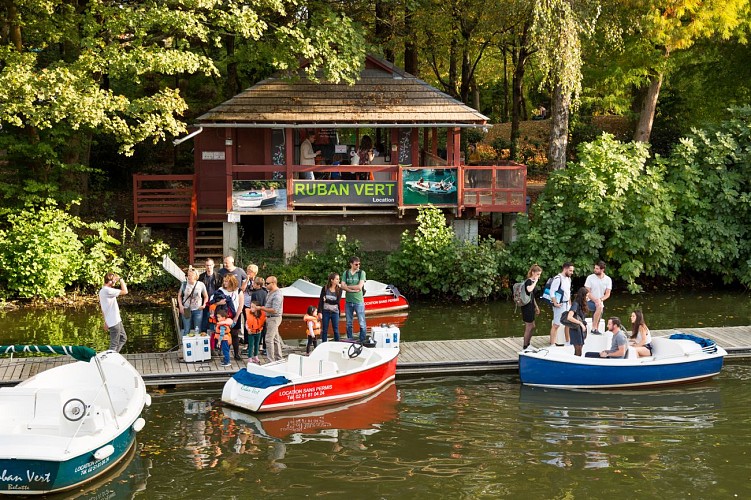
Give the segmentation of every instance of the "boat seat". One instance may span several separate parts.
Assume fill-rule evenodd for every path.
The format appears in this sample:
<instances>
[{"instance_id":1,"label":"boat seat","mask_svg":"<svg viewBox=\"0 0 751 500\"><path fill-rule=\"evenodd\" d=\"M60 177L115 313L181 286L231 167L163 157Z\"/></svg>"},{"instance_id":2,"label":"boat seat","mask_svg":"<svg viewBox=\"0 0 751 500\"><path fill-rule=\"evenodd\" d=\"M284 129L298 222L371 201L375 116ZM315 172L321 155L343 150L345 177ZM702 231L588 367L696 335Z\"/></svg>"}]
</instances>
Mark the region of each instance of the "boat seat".
<instances>
[{"instance_id":1,"label":"boat seat","mask_svg":"<svg viewBox=\"0 0 751 500\"><path fill-rule=\"evenodd\" d=\"M34 412L34 417L27 423L27 429L31 430L38 429L57 429L60 425L60 420L62 416L62 406L59 389L40 389L36 389L36 394Z\"/></svg>"},{"instance_id":2,"label":"boat seat","mask_svg":"<svg viewBox=\"0 0 751 500\"><path fill-rule=\"evenodd\" d=\"M287 365L288 371L300 376L308 376L329 373L336 373L338 366L336 363L329 361L313 359L293 353L288 356Z\"/></svg>"}]
</instances>

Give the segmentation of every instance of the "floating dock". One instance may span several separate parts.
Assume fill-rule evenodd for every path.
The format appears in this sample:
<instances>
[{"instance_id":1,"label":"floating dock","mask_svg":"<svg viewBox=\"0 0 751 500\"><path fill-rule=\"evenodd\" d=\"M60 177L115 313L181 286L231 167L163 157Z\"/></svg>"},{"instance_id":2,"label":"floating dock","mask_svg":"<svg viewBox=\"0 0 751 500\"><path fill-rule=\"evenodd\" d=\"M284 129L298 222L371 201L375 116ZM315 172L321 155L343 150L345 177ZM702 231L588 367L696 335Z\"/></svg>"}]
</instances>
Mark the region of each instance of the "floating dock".
<instances>
[{"instance_id":1,"label":"floating dock","mask_svg":"<svg viewBox=\"0 0 751 500\"><path fill-rule=\"evenodd\" d=\"M401 342L396 377L414 377L471 374L495 372L514 372L518 370L518 354L523 340L519 337L504 338ZM231 366L223 368L217 355L208 361L186 363L178 350L161 353L126 354L125 356L142 375L146 384L152 386L196 385L214 383L223 383L233 374L245 365L244 361L231 360ZM740 327L694 328L652 331L653 336L663 336L678 332L691 334L712 339L728 351L728 359L751 359L751 326ZM3 357L0 361L0 386L12 386L44 370L74 361L68 356L48 357ZM549 336L535 336L531 345L539 348L548 346ZM285 355L291 352L303 352L300 348L285 349Z\"/></svg>"}]
</instances>

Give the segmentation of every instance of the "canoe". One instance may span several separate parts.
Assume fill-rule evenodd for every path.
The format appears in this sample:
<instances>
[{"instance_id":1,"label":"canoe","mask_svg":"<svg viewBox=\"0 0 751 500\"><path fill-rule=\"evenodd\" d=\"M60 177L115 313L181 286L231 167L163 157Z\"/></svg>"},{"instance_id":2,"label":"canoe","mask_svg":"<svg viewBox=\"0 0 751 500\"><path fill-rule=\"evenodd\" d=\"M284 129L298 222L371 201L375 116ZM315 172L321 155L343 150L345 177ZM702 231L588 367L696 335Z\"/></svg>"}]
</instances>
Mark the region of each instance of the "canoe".
<instances>
[{"instance_id":1,"label":"canoe","mask_svg":"<svg viewBox=\"0 0 751 500\"><path fill-rule=\"evenodd\" d=\"M519 368L522 385L570 389L583 389L642 388L696 382L708 379L720 373L727 352L710 340L683 334L668 337L653 337L653 356L639 358L633 347L628 347L627 358L621 359L576 357L571 346L530 349L519 353ZM582 352L599 352L610 348L612 333L607 331L601 335L588 334Z\"/></svg>"},{"instance_id":2,"label":"canoe","mask_svg":"<svg viewBox=\"0 0 751 500\"><path fill-rule=\"evenodd\" d=\"M453 182L443 183L445 182L423 181L407 181L405 183L410 190L421 193L427 194L442 195L453 194L457 192L457 187Z\"/></svg>"},{"instance_id":3,"label":"canoe","mask_svg":"<svg viewBox=\"0 0 751 500\"><path fill-rule=\"evenodd\" d=\"M108 351L98 354L88 348L77 346L25 346L28 352L54 352L75 355L79 361L55 367L37 374L16 386L0 388L0 492L7 494L44 494L71 489L101 476L118 464L134 445L136 433L146 424L141 416L142 409L152 403L141 376L123 356L113 351ZM19 352L21 346L0 346L0 353Z\"/></svg>"},{"instance_id":4,"label":"canoe","mask_svg":"<svg viewBox=\"0 0 751 500\"><path fill-rule=\"evenodd\" d=\"M254 412L284 411L335 404L366 397L394 380L398 353L398 341L391 347L365 347L359 343L329 341L318 345L309 356L290 354L286 360L262 365L250 363L226 382L222 394L222 402ZM375 345L387 345L380 342Z\"/></svg>"},{"instance_id":5,"label":"canoe","mask_svg":"<svg viewBox=\"0 0 751 500\"><path fill-rule=\"evenodd\" d=\"M366 290L364 297L366 315L371 314L385 314L407 309L409 305L407 300L398 291L395 287L373 280L368 279L365 286ZM298 279L288 287L280 288L284 297L283 312L283 317L304 317L310 304L317 308L322 287L303 279ZM340 303L340 312L343 317L345 313L345 295L343 291Z\"/></svg>"},{"instance_id":6,"label":"canoe","mask_svg":"<svg viewBox=\"0 0 751 500\"><path fill-rule=\"evenodd\" d=\"M273 188L268 190L264 189L260 190L253 190L235 197L238 207L249 208L257 208L257 207L274 205L277 198L277 193Z\"/></svg>"}]
</instances>

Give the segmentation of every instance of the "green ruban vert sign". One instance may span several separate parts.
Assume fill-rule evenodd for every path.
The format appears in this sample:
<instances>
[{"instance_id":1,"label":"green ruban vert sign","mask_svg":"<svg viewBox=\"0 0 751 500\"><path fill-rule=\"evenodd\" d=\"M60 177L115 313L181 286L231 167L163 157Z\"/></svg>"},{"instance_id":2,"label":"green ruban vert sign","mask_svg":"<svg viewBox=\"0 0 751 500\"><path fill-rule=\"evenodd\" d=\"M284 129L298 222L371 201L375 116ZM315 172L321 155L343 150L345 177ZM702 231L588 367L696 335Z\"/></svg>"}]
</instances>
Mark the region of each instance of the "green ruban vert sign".
<instances>
[{"instance_id":1,"label":"green ruban vert sign","mask_svg":"<svg viewBox=\"0 0 751 500\"><path fill-rule=\"evenodd\" d=\"M397 187L395 181L301 181L295 180L293 184L293 204L298 205L330 205L334 206L349 205L392 206L397 205Z\"/></svg>"}]
</instances>

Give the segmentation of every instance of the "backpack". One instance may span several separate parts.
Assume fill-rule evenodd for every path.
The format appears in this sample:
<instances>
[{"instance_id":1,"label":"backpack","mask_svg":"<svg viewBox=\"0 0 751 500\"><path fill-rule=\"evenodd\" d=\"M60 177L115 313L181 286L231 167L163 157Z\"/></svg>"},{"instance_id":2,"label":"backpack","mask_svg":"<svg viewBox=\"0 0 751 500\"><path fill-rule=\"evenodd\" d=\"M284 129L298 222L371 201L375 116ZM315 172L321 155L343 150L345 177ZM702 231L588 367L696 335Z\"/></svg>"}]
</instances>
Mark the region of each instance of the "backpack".
<instances>
[{"instance_id":1,"label":"backpack","mask_svg":"<svg viewBox=\"0 0 751 500\"><path fill-rule=\"evenodd\" d=\"M518 282L513 285L513 297L514 303L518 306L524 306L528 304L531 300L531 294L528 293L525 286L525 282Z\"/></svg>"},{"instance_id":2,"label":"backpack","mask_svg":"<svg viewBox=\"0 0 751 500\"><path fill-rule=\"evenodd\" d=\"M553 305L551 299L551 289L553 282L558 275L552 277L547 280L543 289L543 293L540 299L547 304L552 307ZM563 292L561 288L561 281L559 278L559 284L558 288L555 292L556 299L560 303L563 296Z\"/></svg>"},{"instance_id":3,"label":"backpack","mask_svg":"<svg viewBox=\"0 0 751 500\"><path fill-rule=\"evenodd\" d=\"M346 272L345 270L345 279L346 279L348 275L349 277L353 276L353 273L352 275L348 269ZM358 270L357 273L358 282L360 281L362 270ZM366 290L364 284L361 290L363 297L366 293Z\"/></svg>"}]
</instances>

